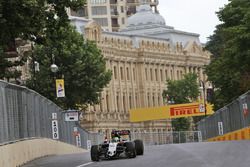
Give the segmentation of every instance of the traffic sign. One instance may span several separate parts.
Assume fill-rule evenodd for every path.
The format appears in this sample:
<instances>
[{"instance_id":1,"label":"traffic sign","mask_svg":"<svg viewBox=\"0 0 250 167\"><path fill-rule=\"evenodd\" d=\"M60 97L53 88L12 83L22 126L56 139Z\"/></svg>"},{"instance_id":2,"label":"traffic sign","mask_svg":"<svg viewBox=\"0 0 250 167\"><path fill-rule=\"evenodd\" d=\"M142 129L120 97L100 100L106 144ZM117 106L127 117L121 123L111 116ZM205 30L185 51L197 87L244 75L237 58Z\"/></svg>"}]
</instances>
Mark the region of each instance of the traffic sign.
<instances>
[{"instance_id":1,"label":"traffic sign","mask_svg":"<svg viewBox=\"0 0 250 167\"><path fill-rule=\"evenodd\" d=\"M79 132L77 136L76 134L76 145L77 147L81 147L81 136Z\"/></svg>"},{"instance_id":2,"label":"traffic sign","mask_svg":"<svg viewBox=\"0 0 250 167\"><path fill-rule=\"evenodd\" d=\"M72 110L74 111L69 111L65 112L65 121L78 121L78 111L76 110Z\"/></svg>"},{"instance_id":3,"label":"traffic sign","mask_svg":"<svg viewBox=\"0 0 250 167\"><path fill-rule=\"evenodd\" d=\"M223 129L223 122L218 122L218 129L219 135L223 135L224 134Z\"/></svg>"},{"instance_id":4,"label":"traffic sign","mask_svg":"<svg viewBox=\"0 0 250 167\"><path fill-rule=\"evenodd\" d=\"M52 138L56 140L59 139L59 133L58 130L59 132L58 127L58 121L56 120L52 120Z\"/></svg>"},{"instance_id":5,"label":"traffic sign","mask_svg":"<svg viewBox=\"0 0 250 167\"><path fill-rule=\"evenodd\" d=\"M55 120L57 119L57 113L52 113L52 119Z\"/></svg>"}]
</instances>

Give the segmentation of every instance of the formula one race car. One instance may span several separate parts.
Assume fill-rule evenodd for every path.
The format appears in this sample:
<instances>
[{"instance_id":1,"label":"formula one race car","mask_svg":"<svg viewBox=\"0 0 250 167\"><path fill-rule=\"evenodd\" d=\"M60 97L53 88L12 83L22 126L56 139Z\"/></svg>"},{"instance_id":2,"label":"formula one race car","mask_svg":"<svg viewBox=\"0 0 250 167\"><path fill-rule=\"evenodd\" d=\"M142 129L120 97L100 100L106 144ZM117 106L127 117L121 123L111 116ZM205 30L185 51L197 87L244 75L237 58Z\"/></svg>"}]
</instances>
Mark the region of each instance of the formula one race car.
<instances>
[{"instance_id":1,"label":"formula one race car","mask_svg":"<svg viewBox=\"0 0 250 167\"><path fill-rule=\"evenodd\" d=\"M98 161L101 159L113 159L121 157L135 158L138 155L143 155L144 151L144 146L142 140L138 140L131 141L131 137L130 132L129 130L113 130L111 133L111 141L105 141L101 144L97 145L93 145L91 148L91 153L90 151L92 161Z\"/></svg>"}]
</instances>

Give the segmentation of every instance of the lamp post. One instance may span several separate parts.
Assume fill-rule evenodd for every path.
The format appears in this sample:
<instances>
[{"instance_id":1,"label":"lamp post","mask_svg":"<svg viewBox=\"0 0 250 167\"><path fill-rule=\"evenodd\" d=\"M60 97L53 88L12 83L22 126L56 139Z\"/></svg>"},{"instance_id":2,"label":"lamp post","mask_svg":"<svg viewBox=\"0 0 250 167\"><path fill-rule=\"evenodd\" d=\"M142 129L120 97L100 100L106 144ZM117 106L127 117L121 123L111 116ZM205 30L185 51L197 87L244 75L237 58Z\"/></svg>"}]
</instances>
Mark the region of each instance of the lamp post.
<instances>
[{"instance_id":1,"label":"lamp post","mask_svg":"<svg viewBox=\"0 0 250 167\"><path fill-rule=\"evenodd\" d=\"M201 87L200 88L203 92L203 104L204 108L205 116L207 115L206 102L206 93L205 95L206 90L204 81L200 80Z\"/></svg>"},{"instance_id":2,"label":"lamp post","mask_svg":"<svg viewBox=\"0 0 250 167\"><path fill-rule=\"evenodd\" d=\"M50 69L54 76L54 77L55 91L56 89L56 82L55 84L56 80L56 72L58 71L58 67L55 63L55 58L53 54L52 55L52 62L53 62L51 66L50 65ZM56 96L57 98L57 95Z\"/></svg>"}]
</instances>

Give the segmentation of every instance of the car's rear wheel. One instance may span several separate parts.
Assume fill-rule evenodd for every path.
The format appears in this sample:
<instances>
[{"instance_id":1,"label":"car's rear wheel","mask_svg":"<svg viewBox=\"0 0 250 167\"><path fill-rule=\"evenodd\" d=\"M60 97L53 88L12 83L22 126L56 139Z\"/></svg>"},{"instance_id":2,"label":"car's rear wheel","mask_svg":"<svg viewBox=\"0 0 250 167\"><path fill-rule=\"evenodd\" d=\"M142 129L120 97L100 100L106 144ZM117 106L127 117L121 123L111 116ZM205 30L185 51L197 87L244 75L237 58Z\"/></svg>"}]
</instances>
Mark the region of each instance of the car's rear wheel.
<instances>
[{"instance_id":1,"label":"car's rear wheel","mask_svg":"<svg viewBox=\"0 0 250 167\"><path fill-rule=\"evenodd\" d=\"M143 141L142 140L138 140L138 139L134 141L135 145L136 154L139 155L143 155L144 153L144 148Z\"/></svg>"},{"instance_id":2,"label":"car's rear wheel","mask_svg":"<svg viewBox=\"0 0 250 167\"><path fill-rule=\"evenodd\" d=\"M126 153L129 158L135 158L136 157L136 153L135 146L134 142L127 142L126 145Z\"/></svg>"},{"instance_id":3,"label":"car's rear wheel","mask_svg":"<svg viewBox=\"0 0 250 167\"><path fill-rule=\"evenodd\" d=\"M99 161L99 146L98 145L94 145L92 146L91 147L91 160L94 161Z\"/></svg>"}]
</instances>

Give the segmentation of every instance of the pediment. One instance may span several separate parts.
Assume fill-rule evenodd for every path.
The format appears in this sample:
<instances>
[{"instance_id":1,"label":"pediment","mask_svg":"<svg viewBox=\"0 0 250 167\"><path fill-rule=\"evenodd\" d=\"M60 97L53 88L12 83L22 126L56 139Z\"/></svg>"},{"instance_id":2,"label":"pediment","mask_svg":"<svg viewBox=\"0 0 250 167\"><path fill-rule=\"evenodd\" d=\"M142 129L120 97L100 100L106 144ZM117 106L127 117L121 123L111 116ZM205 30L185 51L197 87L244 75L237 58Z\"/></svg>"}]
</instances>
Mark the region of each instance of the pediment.
<instances>
[{"instance_id":1,"label":"pediment","mask_svg":"<svg viewBox=\"0 0 250 167\"><path fill-rule=\"evenodd\" d=\"M96 29L101 30L101 26L96 22L93 20L89 22L88 22L85 27L85 29Z\"/></svg>"},{"instance_id":2,"label":"pediment","mask_svg":"<svg viewBox=\"0 0 250 167\"><path fill-rule=\"evenodd\" d=\"M184 51L191 53L196 53L200 54L204 53L202 46L198 45L195 41L189 41L184 48Z\"/></svg>"}]
</instances>

